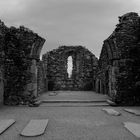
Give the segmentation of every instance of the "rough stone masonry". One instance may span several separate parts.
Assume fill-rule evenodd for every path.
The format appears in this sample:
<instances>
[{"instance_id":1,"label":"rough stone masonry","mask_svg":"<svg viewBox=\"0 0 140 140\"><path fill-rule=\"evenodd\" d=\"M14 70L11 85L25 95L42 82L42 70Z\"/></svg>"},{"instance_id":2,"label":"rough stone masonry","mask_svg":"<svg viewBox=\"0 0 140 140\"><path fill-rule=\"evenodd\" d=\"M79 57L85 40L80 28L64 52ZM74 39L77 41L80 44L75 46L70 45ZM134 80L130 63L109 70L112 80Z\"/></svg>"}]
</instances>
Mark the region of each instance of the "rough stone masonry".
<instances>
[{"instance_id":1,"label":"rough stone masonry","mask_svg":"<svg viewBox=\"0 0 140 140\"><path fill-rule=\"evenodd\" d=\"M27 28L20 26L20 28L11 27L9 28L5 26L3 22L0 21L0 50L1 48L0 55L0 60L1 64L0 68L1 72L1 88L3 88L4 89L0 91L2 96L4 97L4 104L12 105L25 104L30 104L37 96L37 64L39 60L40 54L41 49L45 41L46 40L42 38L32 31Z\"/></svg>"},{"instance_id":2,"label":"rough stone masonry","mask_svg":"<svg viewBox=\"0 0 140 140\"><path fill-rule=\"evenodd\" d=\"M47 53L43 56L43 62L46 66L46 70L47 70L46 74L48 74L46 76L48 80L48 90L92 90L94 89L93 82L96 68L98 63L98 59L87 49L81 46L61 46L57 49L55 49ZM68 75L67 69L68 67L68 57L71 56L72 58L73 67L72 68L72 74L70 78Z\"/></svg>"},{"instance_id":3,"label":"rough stone masonry","mask_svg":"<svg viewBox=\"0 0 140 140\"><path fill-rule=\"evenodd\" d=\"M100 93L107 94L112 98L112 100L118 104L123 105L135 105L140 104L140 18L137 13L130 12L120 17L119 18L119 24L116 25L116 29L114 31L104 42L101 52L97 71L96 76L96 91Z\"/></svg>"},{"instance_id":4,"label":"rough stone masonry","mask_svg":"<svg viewBox=\"0 0 140 140\"><path fill-rule=\"evenodd\" d=\"M39 59L40 52L45 40L37 34L30 30L22 26L18 28L12 27L8 28L1 20L0 23L0 102L4 100L4 103L10 105L29 104L33 104L38 94L47 90L96 90L96 92L109 95L114 102L120 105L140 105L140 37L140 18L137 13L131 12L119 17L119 22L116 27L112 34L105 40L102 48L99 60L92 54L89 50L82 46L62 46L58 48L44 54L42 62ZM67 71L68 65L68 57L71 56L73 65L72 70L72 74L69 78Z\"/></svg>"}]
</instances>

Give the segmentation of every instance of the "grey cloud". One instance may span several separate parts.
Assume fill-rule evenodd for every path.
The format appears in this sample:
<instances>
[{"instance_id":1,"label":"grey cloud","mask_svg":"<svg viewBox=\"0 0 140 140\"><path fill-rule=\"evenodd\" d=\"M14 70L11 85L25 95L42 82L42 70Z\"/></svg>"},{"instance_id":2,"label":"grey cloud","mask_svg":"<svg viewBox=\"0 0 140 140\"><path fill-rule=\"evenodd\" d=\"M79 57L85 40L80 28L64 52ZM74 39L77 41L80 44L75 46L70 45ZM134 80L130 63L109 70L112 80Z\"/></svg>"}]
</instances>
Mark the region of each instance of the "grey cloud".
<instances>
[{"instance_id":1,"label":"grey cloud","mask_svg":"<svg viewBox=\"0 0 140 140\"><path fill-rule=\"evenodd\" d=\"M138 6L140 5L137 0L122 0L20 0L21 10L20 8L13 10L15 11L6 12L6 14L2 14L2 19L9 25L19 25L21 24L26 26L33 30L45 38L46 38L46 42L42 50L41 54L45 53L45 51L58 47L60 45L71 45L69 44L76 45L84 45L90 50L97 56L99 56L102 45L103 40L107 38L111 34L115 27L118 21L117 17L127 12L139 10ZM6 11L6 7L5 10Z\"/></svg>"}]
</instances>

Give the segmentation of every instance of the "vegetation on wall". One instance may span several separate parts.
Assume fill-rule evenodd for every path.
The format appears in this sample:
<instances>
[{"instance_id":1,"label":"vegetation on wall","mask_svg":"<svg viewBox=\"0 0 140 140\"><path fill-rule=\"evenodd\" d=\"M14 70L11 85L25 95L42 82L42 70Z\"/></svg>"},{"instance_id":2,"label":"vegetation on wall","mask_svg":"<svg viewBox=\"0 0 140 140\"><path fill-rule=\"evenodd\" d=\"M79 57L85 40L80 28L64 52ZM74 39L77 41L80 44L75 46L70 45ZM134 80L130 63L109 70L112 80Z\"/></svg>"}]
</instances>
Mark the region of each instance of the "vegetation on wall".
<instances>
[{"instance_id":1,"label":"vegetation on wall","mask_svg":"<svg viewBox=\"0 0 140 140\"><path fill-rule=\"evenodd\" d=\"M20 26L20 28L17 28L13 27L7 28L7 31L5 32L4 41L4 54L5 52L4 61L4 76L5 80L4 87L4 103L6 104L13 105L24 104L28 104L33 103L35 98L33 92L35 91L27 90L27 85L32 84L32 81L34 74L31 73L31 67L33 58L34 59L38 59L39 56L37 51L38 47L42 46L45 40L37 35L37 34L27 28L23 27L25 26ZM35 52L32 51L35 49Z\"/></svg>"},{"instance_id":2,"label":"vegetation on wall","mask_svg":"<svg viewBox=\"0 0 140 140\"><path fill-rule=\"evenodd\" d=\"M116 29L113 32L104 42L101 53L99 61L99 70L97 74L97 80L100 80L101 84L101 90L110 96L115 103L122 105L136 105L140 104L140 93L139 95L140 89L140 54L140 18L137 13L131 12L119 17L119 24L116 25ZM109 73L107 77L106 75L106 71ZM111 90L108 90L108 86L109 88Z\"/></svg>"},{"instance_id":3,"label":"vegetation on wall","mask_svg":"<svg viewBox=\"0 0 140 140\"><path fill-rule=\"evenodd\" d=\"M6 79L5 84L4 98L5 104L11 104L15 105L20 104L26 104L26 101L29 101L25 99L30 97L26 95L24 93L27 83L30 82L31 76L31 74L29 70L27 69L29 68L31 64L30 59L26 57L30 50L29 48L24 46L21 44L22 40L20 28L19 30L15 29L17 28L11 27L8 31L5 36L5 45L4 49L5 55L5 62L4 60L5 65L4 69L5 69L4 75L5 79ZM24 97L26 96L26 98Z\"/></svg>"}]
</instances>

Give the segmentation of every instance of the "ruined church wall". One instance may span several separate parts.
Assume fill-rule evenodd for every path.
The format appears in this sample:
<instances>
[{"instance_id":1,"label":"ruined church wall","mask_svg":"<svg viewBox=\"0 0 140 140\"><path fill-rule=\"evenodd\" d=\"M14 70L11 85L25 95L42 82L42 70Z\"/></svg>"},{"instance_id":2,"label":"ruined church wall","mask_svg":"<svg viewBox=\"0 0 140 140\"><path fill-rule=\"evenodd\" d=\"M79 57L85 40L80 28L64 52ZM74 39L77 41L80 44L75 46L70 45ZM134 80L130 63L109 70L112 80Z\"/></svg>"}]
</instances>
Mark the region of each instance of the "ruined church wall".
<instances>
[{"instance_id":1,"label":"ruined church wall","mask_svg":"<svg viewBox=\"0 0 140 140\"><path fill-rule=\"evenodd\" d=\"M45 65L44 64L42 61L39 61L37 65L38 69L38 73L37 76L38 74L37 78L38 76L37 80L38 92L38 94L40 94L44 92L48 91L48 81L46 77Z\"/></svg>"},{"instance_id":2,"label":"ruined church wall","mask_svg":"<svg viewBox=\"0 0 140 140\"><path fill-rule=\"evenodd\" d=\"M5 56L4 51L4 42L5 34L7 30L7 28L1 20L0 23L0 104L3 103L4 88L4 80L5 82L4 77L4 54Z\"/></svg>"},{"instance_id":3,"label":"ruined church wall","mask_svg":"<svg viewBox=\"0 0 140 140\"><path fill-rule=\"evenodd\" d=\"M0 36L2 36L1 41L0 48L1 46L2 51L3 59L2 63L1 68L3 71L2 76L3 74L3 86L4 84L3 93L4 91L3 96L4 104L8 105L29 104L34 100L37 95L37 61L39 61L39 55L41 47L42 47L45 40L32 31L27 28L20 26L20 28L11 27L9 28L4 25L5 24L1 22L0 29Z\"/></svg>"},{"instance_id":4,"label":"ruined church wall","mask_svg":"<svg viewBox=\"0 0 140 140\"><path fill-rule=\"evenodd\" d=\"M96 81L100 81L101 85L100 86L100 92L103 93L108 94L112 99L114 101L119 104L125 104L129 105L140 104L140 96L138 93L140 90L140 72L139 74L140 66L140 55L139 57L140 51L140 17L135 13L129 13L119 17L119 23L114 31L109 38L105 40L102 49L99 61L98 70L97 74ZM100 85L96 85L97 88Z\"/></svg>"},{"instance_id":5,"label":"ruined church wall","mask_svg":"<svg viewBox=\"0 0 140 140\"><path fill-rule=\"evenodd\" d=\"M94 68L95 67L97 66L97 59L93 54L83 47L81 46L61 46L59 48L49 52L43 56L44 60L44 61L47 65L47 70L48 86L48 90L93 90L93 76L95 71ZM73 69L71 78L68 78L67 67L67 58L70 56L72 56L73 64Z\"/></svg>"},{"instance_id":6,"label":"ruined church wall","mask_svg":"<svg viewBox=\"0 0 140 140\"><path fill-rule=\"evenodd\" d=\"M4 91L4 87L3 74L1 68L0 71L0 104L4 103L3 102L3 97Z\"/></svg>"}]
</instances>

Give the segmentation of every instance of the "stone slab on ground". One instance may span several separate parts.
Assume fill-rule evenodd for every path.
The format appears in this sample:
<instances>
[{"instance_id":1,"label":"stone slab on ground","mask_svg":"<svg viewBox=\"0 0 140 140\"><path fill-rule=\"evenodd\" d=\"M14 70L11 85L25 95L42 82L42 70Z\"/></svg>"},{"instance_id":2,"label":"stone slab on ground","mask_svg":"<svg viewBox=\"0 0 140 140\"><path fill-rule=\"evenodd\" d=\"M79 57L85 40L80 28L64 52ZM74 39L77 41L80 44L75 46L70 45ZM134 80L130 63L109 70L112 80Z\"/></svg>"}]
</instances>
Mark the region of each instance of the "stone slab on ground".
<instances>
[{"instance_id":1,"label":"stone slab on ground","mask_svg":"<svg viewBox=\"0 0 140 140\"><path fill-rule=\"evenodd\" d=\"M140 111L139 110L131 109L124 109L125 111L135 115L138 116L140 116Z\"/></svg>"},{"instance_id":2,"label":"stone slab on ground","mask_svg":"<svg viewBox=\"0 0 140 140\"><path fill-rule=\"evenodd\" d=\"M0 120L0 134L1 134L6 130L12 125L16 122L14 121L16 120L10 119L6 120Z\"/></svg>"},{"instance_id":3,"label":"stone slab on ground","mask_svg":"<svg viewBox=\"0 0 140 140\"><path fill-rule=\"evenodd\" d=\"M107 108L105 108L101 109L110 115L116 116L120 116L122 114L117 111L113 109Z\"/></svg>"},{"instance_id":4,"label":"stone slab on ground","mask_svg":"<svg viewBox=\"0 0 140 140\"><path fill-rule=\"evenodd\" d=\"M124 122L124 127L128 129L132 134L139 138L140 138L140 124L131 122Z\"/></svg>"},{"instance_id":5,"label":"stone slab on ground","mask_svg":"<svg viewBox=\"0 0 140 140\"><path fill-rule=\"evenodd\" d=\"M57 92L53 91L55 92L49 92L49 94L47 95L52 96L56 96L57 94Z\"/></svg>"},{"instance_id":6,"label":"stone slab on ground","mask_svg":"<svg viewBox=\"0 0 140 140\"><path fill-rule=\"evenodd\" d=\"M101 101L87 100L42 100L41 103L102 103L107 102L103 100Z\"/></svg>"},{"instance_id":7,"label":"stone slab on ground","mask_svg":"<svg viewBox=\"0 0 140 140\"><path fill-rule=\"evenodd\" d=\"M108 99L108 100L105 101L111 106L116 106L118 105L114 102Z\"/></svg>"},{"instance_id":8,"label":"stone slab on ground","mask_svg":"<svg viewBox=\"0 0 140 140\"><path fill-rule=\"evenodd\" d=\"M39 106L42 107L91 107L104 106L108 106L110 105L105 102L101 103L103 102L99 103L101 102L97 103L96 102L94 103L43 103Z\"/></svg>"},{"instance_id":9,"label":"stone slab on ground","mask_svg":"<svg viewBox=\"0 0 140 140\"><path fill-rule=\"evenodd\" d=\"M27 125L23 130L21 133L22 136L26 136L29 137L42 135L44 133L48 123L48 119L42 119L40 120L30 120L30 121Z\"/></svg>"}]
</instances>

